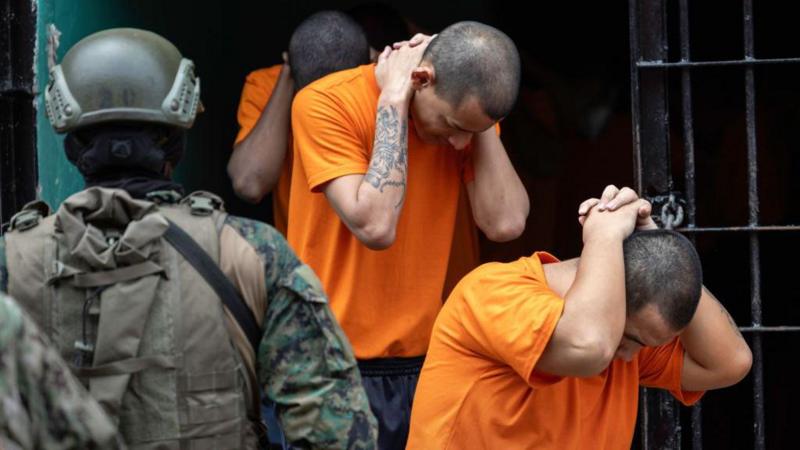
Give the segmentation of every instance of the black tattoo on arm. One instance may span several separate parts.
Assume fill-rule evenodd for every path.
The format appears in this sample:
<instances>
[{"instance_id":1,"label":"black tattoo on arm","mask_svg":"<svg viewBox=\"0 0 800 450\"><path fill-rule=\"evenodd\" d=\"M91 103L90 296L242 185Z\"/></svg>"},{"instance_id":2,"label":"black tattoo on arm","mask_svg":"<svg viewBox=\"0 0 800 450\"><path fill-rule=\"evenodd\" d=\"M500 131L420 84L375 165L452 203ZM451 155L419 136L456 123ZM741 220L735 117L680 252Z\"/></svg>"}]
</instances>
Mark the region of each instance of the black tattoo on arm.
<instances>
[{"instance_id":1,"label":"black tattoo on arm","mask_svg":"<svg viewBox=\"0 0 800 450\"><path fill-rule=\"evenodd\" d=\"M741 339L745 339L744 338L735 321L725 307L718 301L720 300L714 299L717 303L721 310L722 314L726 316L728 321L730 325L733 329L738 335Z\"/></svg>"},{"instance_id":2,"label":"black tattoo on arm","mask_svg":"<svg viewBox=\"0 0 800 450\"><path fill-rule=\"evenodd\" d=\"M369 168L364 178L369 184L382 193L386 187L394 187L402 190L401 198L395 207L399 208L402 204L405 196L407 177L408 127L408 118L400 117L394 106L380 106L377 112L376 126L372 157Z\"/></svg>"}]
</instances>

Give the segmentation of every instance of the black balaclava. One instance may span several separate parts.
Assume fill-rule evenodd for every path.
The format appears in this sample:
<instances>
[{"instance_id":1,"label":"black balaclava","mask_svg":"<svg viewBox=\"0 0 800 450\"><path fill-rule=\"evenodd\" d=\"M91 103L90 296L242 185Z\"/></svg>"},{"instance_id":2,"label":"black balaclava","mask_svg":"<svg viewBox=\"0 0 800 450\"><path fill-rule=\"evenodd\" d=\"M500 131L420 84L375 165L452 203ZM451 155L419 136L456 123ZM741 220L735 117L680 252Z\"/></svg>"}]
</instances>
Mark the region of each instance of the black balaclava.
<instances>
[{"instance_id":1,"label":"black balaclava","mask_svg":"<svg viewBox=\"0 0 800 450\"><path fill-rule=\"evenodd\" d=\"M165 173L167 162L174 168L182 156L185 143L185 133L181 129L145 124L105 124L75 131L66 135L64 143L67 157L78 169L83 176L87 188L95 186L124 189L135 198L144 198L148 192L164 190L173 190L183 194L183 189L181 185L171 180Z\"/></svg>"}]
</instances>

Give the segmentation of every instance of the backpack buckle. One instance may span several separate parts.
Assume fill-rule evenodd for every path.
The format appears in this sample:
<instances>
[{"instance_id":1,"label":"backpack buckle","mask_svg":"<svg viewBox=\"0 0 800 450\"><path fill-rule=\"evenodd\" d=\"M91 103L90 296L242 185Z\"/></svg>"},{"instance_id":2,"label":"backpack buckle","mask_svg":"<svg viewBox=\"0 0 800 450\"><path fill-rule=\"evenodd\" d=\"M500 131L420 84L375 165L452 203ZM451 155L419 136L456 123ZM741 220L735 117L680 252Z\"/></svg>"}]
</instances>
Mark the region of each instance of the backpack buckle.
<instances>
[{"instance_id":1,"label":"backpack buckle","mask_svg":"<svg viewBox=\"0 0 800 450\"><path fill-rule=\"evenodd\" d=\"M205 197L201 197L197 196L189 199L189 203L192 215L203 216L207 216L211 215L216 208L216 206L212 198Z\"/></svg>"},{"instance_id":2,"label":"backpack buckle","mask_svg":"<svg viewBox=\"0 0 800 450\"><path fill-rule=\"evenodd\" d=\"M210 216L215 210L224 211L223 207L224 203L220 197L212 193L204 191L196 191L183 199L181 203L189 206L192 215L201 216Z\"/></svg>"},{"instance_id":3,"label":"backpack buckle","mask_svg":"<svg viewBox=\"0 0 800 450\"><path fill-rule=\"evenodd\" d=\"M177 192L173 190L161 190L159 191L151 191L145 195L145 199L154 203L159 204L176 204L181 200L182 196Z\"/></svg>"},{"instance_id":4,"label":"backpack buckle","mask_svg":"<svg viewBox=\"0 0 800 450\"><path fill-rule=\"evenodd\" d=\"M79 368L86 367L91 367L93 359L94 351L94 346L81 340L77 340L74 344L74 348L75 352L73 355L73 360L72 362L74 366Z\"/></svg>"},{"instance_id":5,"label":"backpack buckle","mask_svg":"<svg viewBox=\"0 0 800 450\"><path fill-rule=\"evenodd\" d=\"M41 215L39 211L35 210L23 210L12 217L9 224L9 230L13 230L24 231L32 228L38 225L41 219Z\"/></svg>"},{"instance_id":6,"label":"backpack buckle","mask_svg":"<svg viewBox=\"0 0 800 450\"><path fill-rule=\"evenodd\" d=\"M24 205L21 211L12 216L11 220L9 221L8 228L9 231L13 230L24 231L32 228L38 225L43 217L50 215L50 207L43 201L39 200L35 200Z\"/></svg>"}]
</instances>

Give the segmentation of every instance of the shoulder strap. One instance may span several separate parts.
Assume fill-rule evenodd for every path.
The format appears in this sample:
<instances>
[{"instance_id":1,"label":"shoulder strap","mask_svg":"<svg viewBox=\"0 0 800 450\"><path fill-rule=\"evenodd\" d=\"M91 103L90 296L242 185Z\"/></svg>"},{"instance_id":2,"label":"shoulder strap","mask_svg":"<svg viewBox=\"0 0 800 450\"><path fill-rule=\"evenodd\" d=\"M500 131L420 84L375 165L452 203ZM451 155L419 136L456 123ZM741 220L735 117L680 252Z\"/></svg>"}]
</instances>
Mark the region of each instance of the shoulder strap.
<instances>
[{"instance_id":1,"label":"shoulder strap","mask_svg":"<svg viewBox=\"0 0 800 450\"><path fill-rule=\"evenodd\" d=\"M182 229L173 222L169 220L169 226L165 233L164 237L198 272L214 290L240 326L249 340L255 354L257 354L261 336L261 331L251 309L245 303L236 290L234 286L208 254Z\"/></svg>"}]
</instances>

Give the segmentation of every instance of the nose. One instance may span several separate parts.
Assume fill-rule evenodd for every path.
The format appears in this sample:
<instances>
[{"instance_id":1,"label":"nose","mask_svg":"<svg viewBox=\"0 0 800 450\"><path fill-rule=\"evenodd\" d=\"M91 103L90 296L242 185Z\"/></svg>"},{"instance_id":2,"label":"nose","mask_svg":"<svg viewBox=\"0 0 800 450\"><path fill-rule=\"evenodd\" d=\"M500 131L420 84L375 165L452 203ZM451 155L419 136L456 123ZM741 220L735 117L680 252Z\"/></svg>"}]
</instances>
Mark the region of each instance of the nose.
<instances>
[{"instance_id":1,"label":"nose","mask_svg":"<svg viewBox=\"0 0 800 450\"><path fill-rule=\"evenodd\" d=\"M467 147L470 142L472 138L473 133L465 132L459 132L461 133L454 134L448 137L448 142L451 146L457 150L462 150Z\"/></svg>"}]
</instances>

